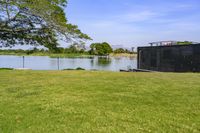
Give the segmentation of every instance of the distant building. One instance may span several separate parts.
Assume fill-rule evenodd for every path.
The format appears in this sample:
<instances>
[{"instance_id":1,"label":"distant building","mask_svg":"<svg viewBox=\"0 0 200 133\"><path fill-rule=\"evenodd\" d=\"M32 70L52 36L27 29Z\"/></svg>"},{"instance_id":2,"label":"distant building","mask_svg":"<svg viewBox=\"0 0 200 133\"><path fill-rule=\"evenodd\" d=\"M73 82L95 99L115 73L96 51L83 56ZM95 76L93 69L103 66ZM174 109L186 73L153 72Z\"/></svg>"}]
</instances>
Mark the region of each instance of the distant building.
<instances>
[{"instance_id":1,"label":"distant building","mask_svg":"<svg viewBox=\"0 0 200 133\"><path fill-rule=\"evenodd\" d=\"M148 43L152 46L165 46L176 45L177 43L177 41L158 41L160 42L156 42Z\"/></svg>"}]
</instances>

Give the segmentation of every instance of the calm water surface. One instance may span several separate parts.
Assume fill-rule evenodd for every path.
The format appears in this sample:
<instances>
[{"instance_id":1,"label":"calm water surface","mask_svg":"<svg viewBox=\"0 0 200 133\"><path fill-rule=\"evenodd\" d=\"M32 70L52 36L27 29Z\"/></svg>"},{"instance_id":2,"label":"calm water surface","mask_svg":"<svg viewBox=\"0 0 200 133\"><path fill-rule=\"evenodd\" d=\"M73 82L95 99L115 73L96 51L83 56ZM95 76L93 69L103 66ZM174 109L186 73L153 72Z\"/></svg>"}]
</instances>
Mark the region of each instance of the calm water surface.
<instances>
[{"instance_id":1,"label":"calm water surface","mask_svg":"<svg viewBox=\"0 0 200 133\"><path fill-rule=\"evenodd\" d=\"M120 69L124 69L126 70L130 68L136 68L137 66L137 60L136 58L122 57L115 57L105 58L99 57L96 57L92 58L60 58L59 61L59 69L75 69L78 67L85 68L83 69L90 70L96 70L115 71L119 71ZM35 70L58 70L58 59L56 58L52 58L45 56L25 56L25 60L24 64L25 68L29 68ZM23 66L23 57L21 56L14 56L0 55L0 68L22 68Z\"/></svg>"}]
</instances>

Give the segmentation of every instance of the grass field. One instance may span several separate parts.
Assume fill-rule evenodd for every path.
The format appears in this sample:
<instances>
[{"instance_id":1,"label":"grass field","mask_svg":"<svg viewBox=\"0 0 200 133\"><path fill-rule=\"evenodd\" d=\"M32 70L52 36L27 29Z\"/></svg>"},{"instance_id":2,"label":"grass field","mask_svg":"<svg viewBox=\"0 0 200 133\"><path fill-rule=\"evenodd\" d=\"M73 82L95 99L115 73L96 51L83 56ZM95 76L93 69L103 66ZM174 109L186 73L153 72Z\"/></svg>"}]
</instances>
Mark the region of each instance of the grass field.
<instances>
[{"instance_id":1,"label":"grass field","mask_svg":"<svg viewBox=\"0 0 200 133\"><path fill-rule=\"evenodd\" d=\"M14 132L19 133L49 133L53 132L64 133L126 133L145 132L160 133L196 133L200 132L200 74L183 74L161 73L125 73L103 72L73 71L16 71L0 70L0 133L10 133Z\"/></svg>"}]
</instances>

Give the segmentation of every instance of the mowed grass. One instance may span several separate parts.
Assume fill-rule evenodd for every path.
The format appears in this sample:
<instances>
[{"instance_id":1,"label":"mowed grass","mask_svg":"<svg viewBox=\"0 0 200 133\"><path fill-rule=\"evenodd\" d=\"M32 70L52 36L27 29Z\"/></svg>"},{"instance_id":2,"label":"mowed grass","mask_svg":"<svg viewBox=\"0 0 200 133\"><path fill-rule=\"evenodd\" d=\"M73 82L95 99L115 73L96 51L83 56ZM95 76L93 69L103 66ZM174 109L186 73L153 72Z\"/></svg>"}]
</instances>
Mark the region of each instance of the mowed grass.
<instances>
[{"instance_id":1,"label":"mowed grass","mask_svg":"<svg viewBox=\"0 0 200 133\"><path fill-rule=\"evenodd\" d=\"M73 71L10 71L2 70L0 73L0 133L10 133L14 132L19 133L49 133L53 132L64 133L127 133L142 132L163 133L196 133L200 132L200 74L147 73L127 73L105 72Z\"/></svg>"}]
</instances>

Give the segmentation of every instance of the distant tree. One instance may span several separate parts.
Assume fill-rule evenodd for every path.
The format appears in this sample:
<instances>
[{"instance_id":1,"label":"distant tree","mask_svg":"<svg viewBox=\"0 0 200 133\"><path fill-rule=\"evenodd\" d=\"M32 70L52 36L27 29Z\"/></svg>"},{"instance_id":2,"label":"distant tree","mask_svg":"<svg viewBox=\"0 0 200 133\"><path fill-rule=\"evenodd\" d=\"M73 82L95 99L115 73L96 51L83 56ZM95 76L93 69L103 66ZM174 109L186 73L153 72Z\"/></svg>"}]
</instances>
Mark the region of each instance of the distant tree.
<instances>
[{"instance_id":1,"label":"distant tree","mask_svg":"<svg viewBox=\"0 0 200 133\"><path fill-rule=\"evenodd\" d=\"M47 51L43 48L39 50L41 51L40 52L44 53L45 52Z\"/></svg>"},{"instance_id":2,"label":"distant tree","mask_svg":"<svg viewBox=\"0 0 200 133\"><path fill-rule=\"evenodd\" d=\"M115 52L113 53L117 54L121 53L125 53L125 50L123 48L119 48L113 51Z\"/></svg>"},{"instance_id":3,"label":"distant tree","mask_svg":"<svg viewBox=\"0 0 200 133\"><path fill-rule=\"evenodd\" d=\"M68 49L68 53L78 53L78 51L75 44L71 44L73 45L70 45Z\"/></svg>"},{"instance_id":4,"label":"distant tree","mask_svg":"<svg viewBox=\"0 0 200 133\"><path fill-rule=\"evenodd\" d=\"M182 42L180 41L176 43L179 45L189 45L193 43L189 41L184 41Z\"/></svg>"},{"instance_id":5,"label":"distant tree","mask_svg":"<svg viewBox=\"0 0 200 133\"><path fill-rule=\"evenodd\" d=\"M90 49L92 49L88 52L91 52L89 53L94 55L98 54L96 50L96 45L99 43L93 43L90 45Z\"/></svg>"},{"instance_id":6,"label":"distant tree","mask_svg":"<svg viewBox=\"0 0 200 133\"><path fill-rule=\"evenodd\" d=\"M35 47L31 50L34 52L38 52L41 51L37 48Z\"/></svg>"},{"instance_id":7,"label":"distant tree","mask_svg":"<svg viewBox=\"0 0 200 133\"><path fill-rule=\"evenodd\" d=\"M91 50L90 51L91 54L98 55L107 55L111 53L113 52L111 51L113 51L111 47L107 42L102 42L104 43L94 43L90 45Z\"/></svg>"},{"instance_id":8,"label":"distant tree","mask_svg":"<svg viewBox=\"0 0 200 133\"><path fill-rule=\"evenodd\" d=\"M70 47L65 49L65 53L84 53L86 49L85 46L86 45L82 42L80 43L75 43L69 46Z\"/></svg>"},{"instance_id":9,"label":"distant tree","mask_svg":"<svg viewBox=\"0 0 200 133\"><path fill-rule=\"evenodd\" d=\"M83 42L79 42L81 43L75 43L73 44L78 52L83 51L85 51L86 50L85 45L85 43Z\"/></svg>"},{"instance_id":10,"label":"distant tree","mask_svg":"<svg viewBox=\"0 0 200 133\"><path fill-rule=\"evenodd\" d=\"M125 49L125 53L131 53L131 51L127 49Z\"/></svg>"},{"instance_id":11,"label":"distant tree","mask_svg":"<svg viewBox=\"0 0 200 133\"><path fill-rule=\"evenodd\" d=\"M53 49L49 49L50 54L51 53L54 53L59 54L60 53L64 53L65 49L62 47L56 47Z\"/></svg>"},{"instance_id":12,"label":"distant tree","mask_svg":"<svg viewBox=\"0 0 200 133\"><path fill-rule=\"evenodd\" d=\"M26 45L42 45L50 49L50 50L54 49L59 45L58 42L59 39L63 39L67 41L74 39L92 39L88 35L84 34L79 30L77 26L72 24L68 23L64 10L67 5L67 0L0 0L0 47L11 47L17 44Z\"/></svg>"},{"instance_id":13,"label":"distant tree","mask_svg":"<svg viewBox=\"0 0 200 133\"><path fill-rule=\"evenodd\" d=\"M115 50L114 51L115 54L124 53L132 54L135 53L127 49L119 48Z\"/></svg>"}]
</instances>

